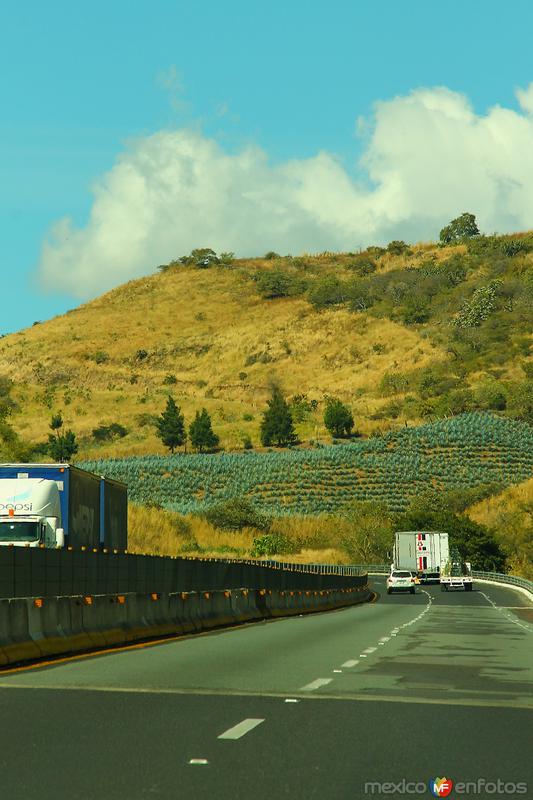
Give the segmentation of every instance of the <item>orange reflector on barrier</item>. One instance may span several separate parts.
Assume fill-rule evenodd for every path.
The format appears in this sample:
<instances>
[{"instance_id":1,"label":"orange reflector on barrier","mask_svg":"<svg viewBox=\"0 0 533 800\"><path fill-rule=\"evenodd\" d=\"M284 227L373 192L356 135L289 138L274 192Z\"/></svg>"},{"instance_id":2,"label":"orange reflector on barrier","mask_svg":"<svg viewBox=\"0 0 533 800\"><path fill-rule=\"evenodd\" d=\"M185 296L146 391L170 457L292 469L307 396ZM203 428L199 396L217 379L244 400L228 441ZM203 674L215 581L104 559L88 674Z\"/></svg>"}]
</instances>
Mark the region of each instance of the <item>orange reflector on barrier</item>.
<instances>
[{"instance_id":1,"label":"orange reflector on barrier","mask_svg":"<svg viewBox=\"0 0 533 800\"><path fill-rule=\"evenodd\" d=\"M211 596L209 592L204 592L203 594L205 599L209 600Z\"/></svg>"},{"instance_id":2,"label":"orange reflector on barrier","mask_svg":"<svg viewBox=\"0 0 533 800\"><path fill-rule=\"evenodd\" d=\"M243 595L241 596L248 596L248 591L247 589L243 589L241 594Z\"/></svg>"},{"instance_id":3,"label":"orange reflector on barrier","mask_svg":"<svg viewBox=\"0 0 533 800\"><path fill-rule=\"evenodd\" d=\"M229 598L231 597L231 591L227 590L225 590L224 593L224 597Z\"/></svg>"},{"instance_id":4,"label":"orange reflector on barrier","mask_svg":"<svg viewBox=\"0 0 533 800\"><path fill-rule=\"evenodd\" d=\"M120 604L125 604L125 601L126 599L124 595L118 595L117 598L117 602Z\"/></svg>"},{"instance_id":5,"label":"orange reflector on barrier","mask_svg":"<svg viewBox=\"0 0 533 800\"><path fill-rule=\"evenodd\" d=\"M86 605L91 605L93 604L93 600L92 596L84 596L83 599L83 603Z\"/></svg>"},{"instance_id":6,"label":"orange reflector on barrier","mask_svg":"<svg viewBox=\"0 0 533 800\"><path fill-rule=\"evenodd\" d=\"M180 595L182 600L187 600L189 595L187 592L181 592Z\"/></svg>"},{"instance_id":7,"label":"orange reflector on barrier","mask_svg":"<svg viewBox=\"0 0 533 800\"><path fill-rule=\"evenodd\" d=\"M33 601L33 603L34 607L38 608L42 608L44 603L42 598L35 598Z\"/></svg>"},{"instance_id":8,"label":"orange reflector on barrier","mask_svg":"<svg viewBox=\"0 0 533 800\"><path fill-rule=\"evenodd\" d=\"M158 593L153 592L150 596L152 601L156 601L160 598L159 597Z\"/></svg>"}]
</instances>

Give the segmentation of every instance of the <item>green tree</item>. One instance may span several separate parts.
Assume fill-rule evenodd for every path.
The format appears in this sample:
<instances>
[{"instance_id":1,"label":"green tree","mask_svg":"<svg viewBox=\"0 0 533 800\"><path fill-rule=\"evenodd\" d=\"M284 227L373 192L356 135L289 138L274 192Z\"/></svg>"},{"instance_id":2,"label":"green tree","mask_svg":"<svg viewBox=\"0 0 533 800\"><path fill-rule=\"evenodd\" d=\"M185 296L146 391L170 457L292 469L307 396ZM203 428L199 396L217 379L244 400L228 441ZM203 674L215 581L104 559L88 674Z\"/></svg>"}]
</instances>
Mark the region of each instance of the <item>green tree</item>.
<instances>
[{"instance_id":1,"label":"green tree","mask_svg":"<svg viewBox=\"0 0 533 800\"><path fill-rule=\"evenodd\" d=\"M187 439L186 435L184 421L184 417L179 406L177 406L173 398L169 395L167 401L166 407L156 422L156 433L163 443L173 454L176 447L183 445Z\"/></svg>"},{"instance_id":2,"label":"green tree","mask_svg":"<svg viewBox=\"0 0 533 800\"><path fill-rule=\"evenodd\" d=\"M54 461L59 462L68 462L78 451L78 446L75 435L71 429L63 431L63 420L60 412L52 416L49 428L53 431L48 435L48 441L47 450Z\"/></svg>"},{"instance_id":3,"label":"green tree","mask_svg":"<svg viewBox=\"0 0 533 800\"><path fill-rule=\"evenodd\" d=\"M204 407L200 412L196 411L195 418L189 428L189 437L192 445L198 452L202 452L206 450L212 450L219 446L219 437L213 432L210 417L206 409Z\"/></svg>"},{"instance_id":4,"label":"green tree","mask_svg":"<svg viewBox=\"0 0 533 800\"><path fill-rule=\"evenodd\" d=\"M354 501L345 507L342 512L343 522L340 532L340 543L353 563L383 563L389 560L392 549L393 533L392 522L385 505L378 502L370 502Z\"/></svg>"},{"instance_id":5,"label":"green tree","mask_svg":"<svg viewBox=\"0 0 533 800\"><path fill-rule=\"evenodd\" d=\"M349 408L336 398L328 398L324 414L324 424L332 436L337 437L346 437L350 436L354 425L354 421L353 416Z\"/></svg>"},{"instance_id":6,"label":"green tree","mask_svg":"<svg viewBox=\"0 0 533 800\"><path fill-rule=\"evenodd\" d=\"M471 239L480 235L480 232L477 225L475 215L466 212L454 219L440 231L440 240L441 244L452 244Z\"/></svg>"},{"instance_id":7,"label":"green tree","mask_svg":"<svg viewBox=\"0 0 533 800\"><path fill-rule=\"evenodd\" d=\"M289 446L297 443L297 437L293 425L293 421L289 406L285 399L279 386L273 384L271 392L271 397L267 402L267 408L264 412L260 430L261 432L261 441L264 446L270 446L273 444L280 446Z\"/></svg>"}]
</instances>

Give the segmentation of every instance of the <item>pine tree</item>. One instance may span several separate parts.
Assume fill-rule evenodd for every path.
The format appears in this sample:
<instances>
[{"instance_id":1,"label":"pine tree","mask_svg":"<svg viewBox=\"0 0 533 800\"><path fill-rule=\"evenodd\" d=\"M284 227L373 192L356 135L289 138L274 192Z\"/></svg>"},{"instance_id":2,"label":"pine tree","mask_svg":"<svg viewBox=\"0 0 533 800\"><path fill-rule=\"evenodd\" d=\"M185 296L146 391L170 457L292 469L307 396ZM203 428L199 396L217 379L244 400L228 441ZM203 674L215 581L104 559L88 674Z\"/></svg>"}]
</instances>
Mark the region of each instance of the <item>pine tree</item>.
<instances>
[{"instance_id":1,"label":"pine tree","mask_svg":"<svg viewBox=\"0 0 533 800\"><path fill-rule=\"evenodd\" d=\"M176 404L173 398L169 395L167 401L165 411L161 414L156 423L157 429L157 434L163 443L173 454L176 447L184 444L186 440L186 435L183 415L180 408Z\"/></svg>"},{"instance_id":2,"label":"pine tree","mask_svg":"<svg viewBox=\"0 0 533 800\"><path fill-rule=\"evenodd\" d=\"M52 415L50 426L52 432L48 436L48 451L53 460L57 462L64 463L68 462L78 451L78 446L75 435L71 429L62 432L63 425L63 421L61 413Z\"/></svg>"},{"instance_id":3,"label":"pine tree","mask_svg":"<svg viewBox=\"0 0 533 800\"><path fill-rule=\"evenodd\" d=\"M213 432L210 417L206 409L204 407L201 412L197 411L194 419L189 428L189 437L192 445L197 451L202 452L205 450L213 450L219 445L219 437Z\"/></svg>"},{"instance_id":4,"label":"pine tree","mask_svg":"<svg viewBox=\"0 0 533 800\"><path fill-rule=\"evenodd\" d=\"M275 385L272 388L271 398L267 402L267 408L263 415L263 419L261 423L261 441L264 446L270 446L275 443L279 446L289 446L297 443L297 437L294 429L292 416L288 405L279 387Z\"/></svg>"}]
</instances>

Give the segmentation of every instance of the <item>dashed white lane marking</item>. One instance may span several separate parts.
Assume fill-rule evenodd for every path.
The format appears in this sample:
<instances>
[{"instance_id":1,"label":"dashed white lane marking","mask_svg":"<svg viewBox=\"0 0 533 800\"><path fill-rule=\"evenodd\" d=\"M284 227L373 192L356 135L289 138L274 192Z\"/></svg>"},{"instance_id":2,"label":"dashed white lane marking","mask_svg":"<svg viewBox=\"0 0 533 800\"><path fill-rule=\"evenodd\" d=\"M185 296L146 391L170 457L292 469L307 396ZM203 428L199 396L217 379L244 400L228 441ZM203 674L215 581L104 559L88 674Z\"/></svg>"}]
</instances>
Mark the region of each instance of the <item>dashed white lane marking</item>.
<instances>
[{"instance_id":1,"label":"dashed white lane marking","mask_svg":"<svg viewBox=\"0 0 533 800\"><path fill-rule=\"evenodd\" d=\"M284 702L287 703L299 703L299 700L295 698L285 698Z\"/></svg>"},{"instance_id":2,"label":"dashed white lane marking","mask_svg":"<svg viewBox=\"0 0 533 800\"><path fill-rule=\"evenodd\" d=\"M207 759L193 758L194 759L190 759L188 763L191 765L206 765L209 763Z\"/></svg>"},{"instance_id":3,"label":"dashed white lane marking","mask_svg":"<svg viewBox=\"0 0 533 800\"><path fill-rule=\"evenodd\" d=\"M518 620L511 614L504 614L510 622L520 627L524 630L531 633L533 630L530 626L524 624ZM492 606L495 610L502 611L504 607L500 607L496 605L492 599L485 593L478 590L478 594L482 595Z\"/></svg>"},{"instance_id":4,"label":"dashed white lane marking","mask_svg":"<svg viewBox=\"0 0 533 800\"><path fill-rule=\"evenodd\" d=\"M246 734L265 721L265 718L248 718L227 730L217 737L219 739L224 739L235 740L239 739Z\"/></svg>"},{"instance_id":5,"label":"dashed white lane marking","mask_svg":"<svg viewBox=\"0 0 533 800\"><path fill-rule=\"evenodd\" d=\"M342 669L334 669L333 672L336 673L342 673Z\"/></svg>"},{"instance_id":6,"label":"dashed white lane marking","mask_svg":"<svg viewBox=\"0 0 533 800\"><path fill-rule=\"evenodd\" d=\"M357 665L360 662L357 660L349 660L340 665L344 668L350 668Z\"/></svg>"},{"instance_id":7,"label":"dashed white lane marking","mask_svg":"<svg viewBox=\"0 0 533 800\"><path fill-rule=\"evenodd\" d=\"M302 687L301 687L300 691L312 691L320 688L330 683L334 679L330 678L319 678L312 682Z\"/></svg>"},{"instance_id":8,"label":"dashed white lane marking","mask_svg":"<svg viewBox=\"0 0 533 800\"><path fill-rule=\"evenodd\" d=\"M390 640L390 636L382 636L384 637L380 637L379 641L380 645L382 642L383 644L388 641Z\"/></svg>"},{"instance_id":9,"label":"dashed white lane marking","mask_svg":"<svg viewBox=\"0 0 533 800\"><path fill-rule=\"evenodd\" d=\"M370 654L376 651L377 647L369 647L362 652L365 654Z\"/></svg>"}]
</instances>

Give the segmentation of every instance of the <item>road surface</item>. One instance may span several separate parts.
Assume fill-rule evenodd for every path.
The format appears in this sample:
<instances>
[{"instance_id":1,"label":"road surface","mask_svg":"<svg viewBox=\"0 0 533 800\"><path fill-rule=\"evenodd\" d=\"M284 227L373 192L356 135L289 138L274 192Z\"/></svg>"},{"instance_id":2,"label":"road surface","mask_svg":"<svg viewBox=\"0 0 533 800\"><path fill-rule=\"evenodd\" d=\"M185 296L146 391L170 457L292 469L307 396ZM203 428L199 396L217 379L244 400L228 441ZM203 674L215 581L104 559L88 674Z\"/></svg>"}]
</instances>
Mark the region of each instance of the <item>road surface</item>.
<instances>
[{"instance_id":1,"label":"road surface","mask_svg":"<svg viewBox=\"0 0 533 800\"><path fill-rule=\"evenodd\" d=\"M85 656L29 669L0 673L0 784L5 800L99 800L268 798L343 800L407 795L405 780L413 795L431 797L428 780L444 776L456 782L476 782L477 797L510 797L527 783L529 796L533 796L532 758L533 608L525 596L507 587L477 583L474 593L441 592L438 586L419 587L416 594L386 596L383 577L372 579L378 596L373 603L337 611L254 624L143 647L136 646L102 655ZM450 797L467 796L457 785Z\"/></svg>"}]
</instances>

